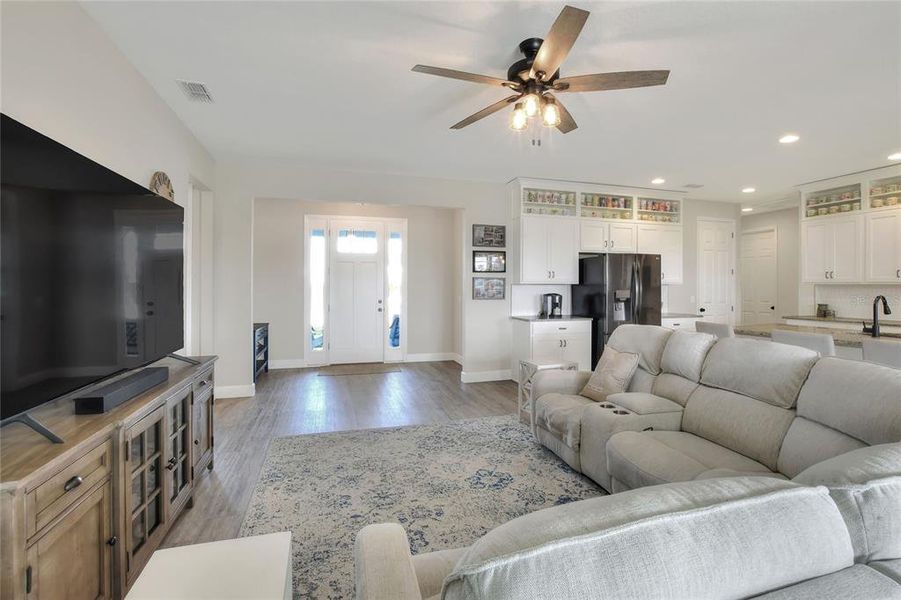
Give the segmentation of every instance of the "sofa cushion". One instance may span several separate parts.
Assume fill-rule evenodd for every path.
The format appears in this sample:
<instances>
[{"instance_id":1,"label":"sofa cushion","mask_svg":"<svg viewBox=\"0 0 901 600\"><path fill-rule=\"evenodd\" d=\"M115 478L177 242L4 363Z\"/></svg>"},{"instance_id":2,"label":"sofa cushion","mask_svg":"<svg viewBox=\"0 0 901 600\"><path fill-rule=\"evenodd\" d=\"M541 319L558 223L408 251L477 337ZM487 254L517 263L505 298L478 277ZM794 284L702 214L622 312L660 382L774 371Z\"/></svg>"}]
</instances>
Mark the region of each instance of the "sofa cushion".
<instances>
[{"instance_id":1,"label":"sofa cushion","mask_svg":"<svg viewBox=\"0 0 901 600\"><path fill-rule=\"evenodd\" d=\"M901 441L901 370L869 363L827 357L819 360L811 371L798 399L798 415L817 422L873 445Z\"/></svg>"},{"instance_id":2,"label":"sofa cushion","mask_svg":"<svg viewBox=\"0 0 901 600\"><path fill-rule=\"evenodd\" d=\"M671 412L676 412L681 413L683 410L682 406L668 399L652 394L637 392L626 392L622 393L613 394L607 397L607 402L617 405L639 415L653 414Z\"/></svg>"},{"instance_id":3,"label":"sofa cushion","mask_svg":"<svg viewBox=\"0 0 901 600\"><path fill-rule=\"evenodd\" d=\"M429 598L440 594L444 579L453 571L455 565L465 552L465 548L456 548L422 553L412 556L412 563L422 598Z\"/></svg>"},{"instance_id":4,"label":"sofa cushion","mask_svg":"<svg viewBox=\"0 0 901 600\"><path fill-rule=\"evenodd\" d=\"M639 363L640 367L651 375L658 375L661 371L660 363L666 343L672 333L672 329L648 325L627 325L618 326L608 340L608 345L621 352L635 353L640 356Z\"/></svg>"},{"instance_id":5,"label":"sofa cushion","mask_svg":"<svg viewBox=\"0 0 901 600\"><path fill-rule=\"evenodd\" d=\"M880 561L874 561L868 564L870 567L882 573L891 578L900 584L901 584L901 558L897 559Z\"/></svg>"},{"instance_id":6,"label":"sofa cushion","mask_svg":"<svg viewBox=\"0 0 901 600\"><path fill-rule=\"evenodd\" d=\"M610 394L625 392L638 366L639 358L638 354L618 351L608 346L604 350L602 355L598 362L594 371L582 391L581 395L599 402L605 401Z\"/></svg>"},{"instance_id":7,"label":"sofa cushion","mask_svg":"<svg viewBox=\"0 0 901 600\"><path fill-rule=\"evenodd\" d=\"M848 452L811 466L792 479L798 483L805 485L822 485L829 486L849 484L864 484L873 480L893 476L901 476L901 443L895 443L864 447Z\"/></svg>"},{"instance_id":8,"label":"sofa cushion","mask_svg":"<svg viewBox=\"0 0 901 600\"><path fill-rule=\"evenodd\" d=\"M640 392L651 393L657 376L653 375L642 369L639 364L639 367L633 376L627 391L632 392Z\"/></svg>"},{"instance_id":9,"label":"sofa cushion","mask_svg":"<svg viewBox=\"0 0 901 600\"><path fill-rule=\"evenodd\" d=\"M836 430L799 416L793 420L780 449L777 465L779 471L790 477L794 477L809 467L818 463L839 455L868 446L859 440Z\"/></svg>"},{"instance_id":10,"label":"sofa cushion","mask_svg":"<svg viewBox=\"0 0 901 600\"><path fill-rule=\"evenodd\" d=\"M728 448L762 463L771 470L776 470L782 442L795 416L794 411L778 407L729 391L711 388L701 385L692 395L687 403L683 417L682 429ZM717 346L730 340L719 341Z\"/></svg>"},{"instance_id":11,"label":"sofa cushion","mask_svg":"<svg viewBox=\"0 0 901 600\"><path fill-rule=\"evenodd\" d=\"M901 600L901 585L884 574L866 565L858 564L839 571L789 586L778 590L754 597L758 600L845 600L851 598L864 598L886 600Z\"/></svg>"},{"instance_id":12,"label":"sofa cushion","mask_svg":"<svg viewBox=\"0 0 901 600\"><path fill-rule=\"evenodd\" d=\"M680 330L674 332L669 338L665 347L661 361L661 368L663 372L678 375L692 381L696 382L700 379L702 367L708 352L718 338L710 334L685 331Z\"/></svg>"},{"instance_id":13,"label":"sofa cushion","mask_svg":"<svg viewBox=\"0 0 901 600\"><path fill-rule=\"evenodd\" d=\"M470 546L444 584L444 600L472 599L651 598L747 597L852 566L852 550L840 515L825 489L798 487L789 482L764 478L735 478L681 483L596 498L533 512L495 528Z\"/></svg>"},{"instance_id":14,"label":"sofa cushion","mask_svg":"<svg viewBox=\"0 0 901 600\"><path fill-rule=\"evenodd\" d=\"M534 417L536 425L543 428L559 437L565 444L575 451L578 451L579 447L581 428L581 413L585 407L594 404L593 400L577 395L570 395L555 393L550 393L542 395L535 403L535 413Z\"/></svg>"},{"instance_id":15,"label":"sofa cushion","mask_svg":"<svg viewBox=\"0 0 901 600\"><path fill-rule=\"evenodd\" d=\"M611 437L607 444L608 469L611 477L618 479L631 489L671 482L692 480L709 470L723 468L741 472L760 472L767 475L771 471L760 463L707 440L689 433L676 431L650 431L642 432L626 431L617 433Z\"/></svg>"},{"instance_id":16,"label":"sofa cushion","mask_svg":"<svg viewBox=\"0 0 901 600\"><path fill-rule=\"evenodd\" d=\"M779 407L790 408L794 406L799 392L818 356L816 352L801 347L745 338L725 338L717 341L708 353L701 375L701 384L735 392Z\"/></svg>"},{"instance_id":17,"label":"sofa cushion","mask_svg":"<svg viewBox=\"0 0 901 600\"><path fill-rule=\"evenodd\" d=\"M704 472L694 478L695 480L710 479L724 477L736 477L759 476L771 477L784 480L787 479L782 473L770 472L766 473L762 472L746 471L739 471L734 469L722 468L715 468Z\"/></svg>"},{"instance_id":18,"label":"sofa cushion","mask_svg":"<svg viewBox=\"0 0 901 600\"><path fill-rule=\"evenodd\" d=\"M671 400L685 406L692 393L697 389L699 384L695 381L692 381L681 376L668 373L661 373L655 380L652 389L653 393Z\"/></svg>"}]
</instances>

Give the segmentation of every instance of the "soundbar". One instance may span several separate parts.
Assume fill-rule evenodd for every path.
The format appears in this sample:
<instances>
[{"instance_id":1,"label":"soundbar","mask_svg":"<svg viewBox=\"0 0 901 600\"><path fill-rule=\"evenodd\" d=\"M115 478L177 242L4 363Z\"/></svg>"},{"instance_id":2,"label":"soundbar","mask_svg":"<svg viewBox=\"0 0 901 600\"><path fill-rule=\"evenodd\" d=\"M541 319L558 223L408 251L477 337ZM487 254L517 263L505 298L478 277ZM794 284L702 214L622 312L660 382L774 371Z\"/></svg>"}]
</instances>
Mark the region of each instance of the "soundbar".
<instances>
[{"instance_id":1,"label":"soundbar","mask_svg":"<svg viewBox=\"0 0 901 600\"><path fill-rule=\"evenodd\" d=\"M90 391L86 395L74 399L76 414L98 414L106 412L137 396L155 386L168 380L169 372L168 367L149 367Z\"/></svg>"}]
</instances>

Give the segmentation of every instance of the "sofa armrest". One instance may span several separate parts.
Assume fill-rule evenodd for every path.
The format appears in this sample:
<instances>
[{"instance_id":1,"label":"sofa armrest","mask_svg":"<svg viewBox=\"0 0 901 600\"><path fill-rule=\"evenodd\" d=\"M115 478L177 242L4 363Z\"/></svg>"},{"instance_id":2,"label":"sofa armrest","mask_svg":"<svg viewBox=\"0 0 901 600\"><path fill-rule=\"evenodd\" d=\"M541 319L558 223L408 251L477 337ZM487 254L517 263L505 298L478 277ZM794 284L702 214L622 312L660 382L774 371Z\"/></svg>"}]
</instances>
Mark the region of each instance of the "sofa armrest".
<instances>
[{"instance_id":1,"label":"sofa armrest","mask_svg":"<svg viewBox=\"0 0 901 600\"><path fill-rule=\"evenodd\" d=\"M354 561L356 596L357 600L422 600L405 531L399 524L393 523L367 525L357 534L354 551Z\"/></svg>"}]
</instances>

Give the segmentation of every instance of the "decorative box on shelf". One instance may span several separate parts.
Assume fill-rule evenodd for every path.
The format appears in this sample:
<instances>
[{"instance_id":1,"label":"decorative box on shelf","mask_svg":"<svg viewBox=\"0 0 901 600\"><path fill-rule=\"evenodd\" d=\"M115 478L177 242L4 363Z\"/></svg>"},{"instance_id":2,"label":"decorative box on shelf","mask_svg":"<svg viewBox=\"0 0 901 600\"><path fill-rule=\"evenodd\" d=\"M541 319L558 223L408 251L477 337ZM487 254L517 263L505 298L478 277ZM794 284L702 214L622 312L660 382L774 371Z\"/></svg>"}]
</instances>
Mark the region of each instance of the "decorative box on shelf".
<instances>
[{"instance_id":1,"label":"decorative box on shelf","mask_svg":"<svg viewBox=\"0 0 901 600\"><path fill-rule=\"evenodd\" d=\"M522 214L554 215L561 216L576 216L576 192L570 191L524 188L522 192Z\"/></svg>"},{"instance_id":2,"label":"decorative box on shelf","mask_svg":"<svg viewBox=\"0 0 901 600\"><path fill-rule=\"evenodd\" d=\"M580 213L582 217L605 219L620 219L631 220L633 217L634 198L632 196L612 195L593 193L580 193Z\"/></svg>"},{"instance_id":3,"label":"decorative box on shelf","mask_svg":"<svg viewBox=\"0 0 901 600\"><path fill-rule=\"evenodd\" d=\"M647 221L652 222L677 224L681 223L681 202L678 200L666 200L651 198L640 197L638 200L638 206L637 217L639 221Z\"/></svg>"}]
</instances>

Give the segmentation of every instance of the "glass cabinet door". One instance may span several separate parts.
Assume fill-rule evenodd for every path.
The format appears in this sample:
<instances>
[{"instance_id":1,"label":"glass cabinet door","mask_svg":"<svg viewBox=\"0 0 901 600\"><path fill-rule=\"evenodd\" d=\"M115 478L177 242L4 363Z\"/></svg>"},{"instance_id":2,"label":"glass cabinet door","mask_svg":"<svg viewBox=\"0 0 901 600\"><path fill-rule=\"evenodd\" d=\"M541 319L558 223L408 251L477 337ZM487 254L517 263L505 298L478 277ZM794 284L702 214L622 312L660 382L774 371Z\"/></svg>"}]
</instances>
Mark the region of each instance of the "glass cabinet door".
<instances>
[{"instance_id":1,"label":"glass cabinet door","mask_svg":"<svg viewBox=\"0 0 901 600\"><path fill-rule=\"evenodd\" d=\"M169 506L175 507L191 493L192 472L191 449L192 444L190 428L191 414L191 393L190 388L187 392L168 401L166 407L167 415L166 424L167 428L166 435L167 452L165 465L167 481L167 490Z\"/></svg>"},{"instance_id":2,"label":"glass cabinet door","mask_svg":"<svg viewBox=\"0 0 901 600\"><path fill-rule=\"evenodd\" d=\"M126 535L129 570L145 561L156 544L154 539L163 533L163 503L164 499L162 475L163 471L163 423L165 414L161 407L140 421L129 429L126 437L127 451L126 476L128 484L125 491L128 520L126 527Z\"/></svg>"}]
</instances>

